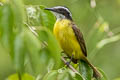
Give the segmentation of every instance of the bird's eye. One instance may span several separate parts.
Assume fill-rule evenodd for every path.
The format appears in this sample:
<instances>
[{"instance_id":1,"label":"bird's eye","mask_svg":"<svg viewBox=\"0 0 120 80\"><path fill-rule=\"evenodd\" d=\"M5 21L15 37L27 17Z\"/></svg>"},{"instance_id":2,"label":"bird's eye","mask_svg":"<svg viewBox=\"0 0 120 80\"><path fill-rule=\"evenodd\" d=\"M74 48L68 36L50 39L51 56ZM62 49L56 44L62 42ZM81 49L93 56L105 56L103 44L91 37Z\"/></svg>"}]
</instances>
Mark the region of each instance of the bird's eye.
<instances>
[{"instance_id":1,"label":"bird's eye","mask_svg":"<svg viewBox=\"0 0 120 80\"><path fill-rule=\"evenodd\" d=\"M62 9L59 9L59 11L62 11Z\"/></svg>"}]
</instances>

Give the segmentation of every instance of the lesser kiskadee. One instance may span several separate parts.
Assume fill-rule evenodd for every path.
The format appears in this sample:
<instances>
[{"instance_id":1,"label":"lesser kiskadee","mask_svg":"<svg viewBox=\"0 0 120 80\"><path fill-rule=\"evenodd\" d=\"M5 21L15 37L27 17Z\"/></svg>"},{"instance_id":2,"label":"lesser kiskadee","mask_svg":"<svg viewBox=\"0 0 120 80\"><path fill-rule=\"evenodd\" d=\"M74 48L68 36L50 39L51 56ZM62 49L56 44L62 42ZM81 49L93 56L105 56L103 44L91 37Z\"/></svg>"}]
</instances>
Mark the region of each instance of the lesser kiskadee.
<instances>
[{"instance_id":1,"label":"lesser kiskadee","mask_svg":"<svg viewBox=\"0 0 120 80\"><path fill-rule=\"evenodd\" d=\"M94 73L93 72L94 77L99 78L100 76L100 74L96 68L90 63L86 57L87 57L87 52L84 39L83 40L83 36L82 34L76 25L73 21L71 13L68 8L61 6L57 6L55 7L49 8L45 8L45 10L47 10L52 11L54 15L55 15L57 19L54 25L54 29L53 32L60 45L63 50L67 55L67 56L71 58L72 62L77 63L78 60L83 60L87 63L88 63L91 68L92 68Z\"/></svg>"}]
</instances>

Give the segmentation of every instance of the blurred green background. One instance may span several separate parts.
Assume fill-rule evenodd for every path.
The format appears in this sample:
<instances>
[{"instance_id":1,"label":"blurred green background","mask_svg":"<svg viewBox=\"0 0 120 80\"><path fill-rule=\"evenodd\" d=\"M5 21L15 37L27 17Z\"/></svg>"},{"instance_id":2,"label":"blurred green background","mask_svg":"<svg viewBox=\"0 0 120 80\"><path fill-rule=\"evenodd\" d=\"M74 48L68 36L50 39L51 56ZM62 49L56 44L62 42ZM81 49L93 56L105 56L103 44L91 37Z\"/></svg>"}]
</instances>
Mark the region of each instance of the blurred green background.
<instances>
[{"instance_id":1,"label":"blurred green background","mask_svg":"<svg viewBox=\"0 0 120 80\"><path fill-rule=\"evenodd\" d=\"M59 6L67 6L70 10L72 13L73 19L83 33L86 42L88 53L88 58L95 66L100 68L104 71L107 76L109 80L113 80L116 78L120 77L120 62L119 64L120 58L120 33L119 35L120 29L120 0L23 0L24 4L27 5L43 5L47 7ZM15 72L11 58L9 54L4 54L7 53L5 49L0 44L0 80L2 80L9 76L11 74Z\"/></svg>"}]
</instances>

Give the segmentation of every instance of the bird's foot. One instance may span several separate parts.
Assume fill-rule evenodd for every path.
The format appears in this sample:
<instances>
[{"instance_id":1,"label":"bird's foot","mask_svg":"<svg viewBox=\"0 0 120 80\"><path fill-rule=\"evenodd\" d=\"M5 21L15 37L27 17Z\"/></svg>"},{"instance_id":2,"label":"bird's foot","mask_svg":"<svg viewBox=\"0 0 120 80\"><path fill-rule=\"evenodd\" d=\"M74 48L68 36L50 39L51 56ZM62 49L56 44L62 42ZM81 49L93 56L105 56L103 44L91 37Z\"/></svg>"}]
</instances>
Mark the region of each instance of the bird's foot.
<instances>
[{"instance_id":1,"label":"bird's foot","mask_svg":"<svg viewBox=\"0 0 120 80\"><path fill-rule=\"evenodd\" d=\"M67 68L70 64L70 62L66 62L66 63Z\"/></svg>"}]
</instances>

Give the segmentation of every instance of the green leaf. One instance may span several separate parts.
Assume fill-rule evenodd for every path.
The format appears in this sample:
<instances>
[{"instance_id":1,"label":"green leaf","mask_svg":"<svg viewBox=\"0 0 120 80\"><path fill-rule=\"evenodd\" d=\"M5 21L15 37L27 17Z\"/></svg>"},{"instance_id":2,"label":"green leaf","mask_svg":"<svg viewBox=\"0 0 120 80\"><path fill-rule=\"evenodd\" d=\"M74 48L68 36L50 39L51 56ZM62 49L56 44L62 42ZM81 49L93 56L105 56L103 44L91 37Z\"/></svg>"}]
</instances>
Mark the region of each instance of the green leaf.
<instances>
[{"instance_id":1,"label":"green leaf","mask_svg":"<svg viewBox=\"0 0 120 80\"><path fill-rule=\"evenodd\" d=\"M26 73L22 76L22 80L34 80L36 79L32 76Z\"/></svg>"},{"instance_id":2,"label":"green leaf","mask_svg":"<svg viewBox=\"0 0 120 80\"><path fill-rule=\"evenodd\" d=\"M30 62L32 66L32 68L36 76L41 70L39 69L41 69L40 67L41 65L39 63L39 54L41 47L41 43L37 38L35 35L32 35L34 34L27 29L24 30L25 34L24 32L25 36L24 34L25 46L29 54L28 53L30 61Z\"/></svg>"},{"instance_id":3,"label":"green leaf","mask_svg":"<svg viewBox=\"0 0 120 80\"><path fill-rule=\"evenodd\" d=\"M75 78L74 76L74 80L85 80L81 75L76 73Z\"/></svg>"},{"instance_id":4,"label":"green leaf","mask_svg":"<svg viewBox=\"0 0 120 80\"><path fill-rule=\"evenodd\" d=\"M12 9L12 10L14 17L13 16L14 21L15 31L17 32L21 32L22 31L24 26L23 23L24 21L25 23L25 19L26 17L24 13L25 13L24 10L24 6L22 0L12 0L10 4L10 6Z\"/></svg>"},{"instance_id":5,"label":"green leaf","mask_svg":"<svg viewBox=\"0 0 120 80\"><path fill-rule=\"evenodd\" d=\"M41 47L41 43L38 39L32 32L25 28L24 33L25 31L24 35L25 33L24 37L25 43L28 49L31 53L38 53L40 51ZM31 45L32 45L32 46L31 47Z\"/></svg>"},{"instance_id":6,"label":"green leaf","mask_svg":"<svg viewBox=\"0 0 120 80\"><path fill-rule=\"evenodd\" d=\"M22 75L22 80L35 80L35 78L29 74L25 73ZM7 80L19 80L18 74L16 73L17 74L13 74L8 77Z\"/></svg>"},{"instance_id":7,"label":"green leaf","mask_svg":"<svg viewBox=\"0 0 120 80\"><path fill-rule=\"evenodd\" d=\"M79 62L79 71L81 74L85 79L86 80L91 80L93 76L93 70L91 68L85 61L81 60Z\"/></svg>"},{"instance_id":8,"label":"green leaf","mask_svg":"<svg viewBox=\"0 0 120 80\"><path fill-rule=\"evenodd\" d=\"M43 80L57 80L55 79L60 80L84 80L80 74L77 74L72 71L69 69L60 69L58 70L54 70L49 72L44 76Z\"/></svg>"},{"instance_id":9,"label":"green leaf","mask_svg":"<svg viewBox=\"0 0 120 80\"><path fill-rule=\"evenodd\" d=\"M41 14L40 13L41 21L42 26L44 26L51 30L52 32L53 28L55 22L55 18L51 12L44 9L46 8L44 6L40 6L40 10Z\"/></svg>"},{"instance_id":10,"label":"green leaf","mask_svg":"<svg viewBox=\"0 0 120 80\"><path fill-rule=\"evenodd\" d=\"M35 6L31 5L33 6L26 6L27 18L27 23L31 26L38 27L36 26L42 27L40 26L45 27L46 27L52 31L53 29L54 24L55 22L55 18L51 12L44 10L45 7L43 6L33 5Z\"/></svg>"},{"instance_id":11,"label":"green leaf","mask_svg":"<svg viewBox=\"0 0 120 80\"><path fill-rule=\"evenodd\" d=\"M13 15L12 10L11 11L10 5L7 4L1 7L0 8L0 41L2 41L2 43L7 50L10 51L11 48L13 48L12 44L13 42L13 38L14 36L12 31L14 30L12 30L13 24L13 17L12 19Z\"/></svg>"},{"instance_id":12,"label":"green leaf","mask_svg":"<svg viewBox=\"0 0 120 80\"><path fill-rule=\"evenodd\" d=\"M22 33L20 34L18 34L15 39L14 46L14 62L16 70L17 71L20 73L23 73L24 69L24 59L26 48L25 50L24 39L24 34Z\"/></svg>"},{"instance_id":13,"label":"green leaf","mask_svg":"<svg viewBox=\"0 0 120 80\"><path fill-rule=\"evenodd\" d=\"M73 80L75 75L76 74L69 69L59 69L58 72L59 74L57 78L59 79L57 80L67 80L65 79L69 80Z\"/></svg>"},{"instance_id":14,"label":"green leaf","mask_svg":"<svg viewBox=\"0 0 120 80\"><path fill-rule=\"evenodd\" d=\"M102 75L101 79L99 80L108 80L108 79L104 72L102 72L104 71L99 68L97 68Z\"/></svg>"},{"instance_id":15,"label":"green leaf","mask_svg":"<svg viewBox=\"0 0 120 80\"><path fill-rule=\"evenodd\" d=\"M43 80L56 80L57 78L58 73L56 69L55 71L52 71L48 73L44 76Z\"/></svg>"},{"instance_id":16,"label":"green leaf","mask_svg":"<svg viewBox=\"0 0 120 80\"><path fill-rule=\"evenodd\" d=\"M38 35L40 36L38 36L41 41L46 43L48 45L46 47L48 51L48 54L50 54L54 60L55 62L55 68L58 68L61 63L60 56L61 50L59 45L51 32L46 28L41 28L39 32L38 30ZM54 49L54 50L53 51L53 49Z\"/></svg>"}]
</instances>

